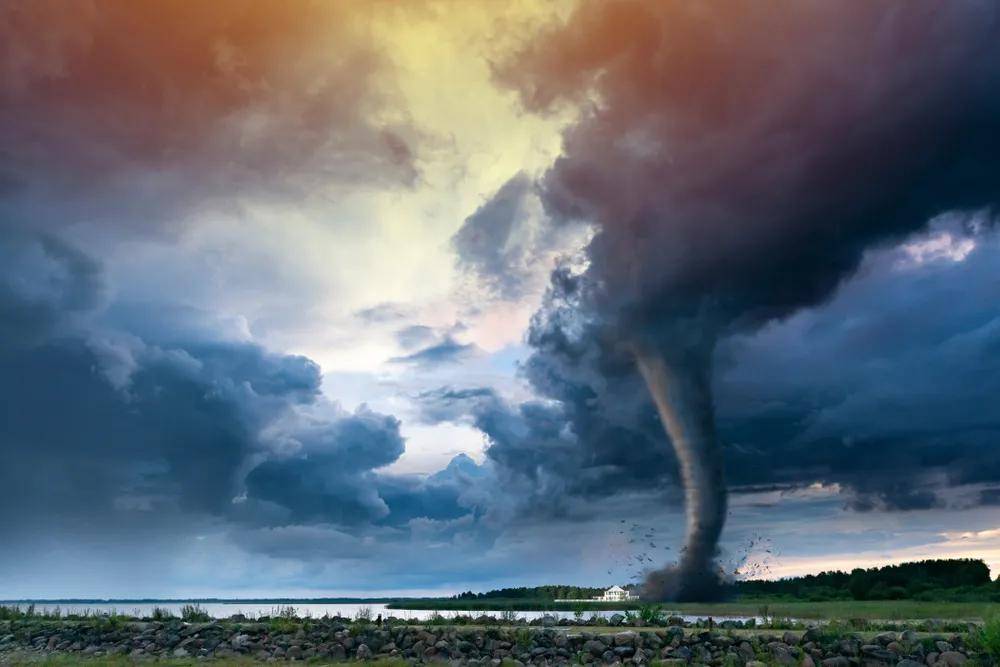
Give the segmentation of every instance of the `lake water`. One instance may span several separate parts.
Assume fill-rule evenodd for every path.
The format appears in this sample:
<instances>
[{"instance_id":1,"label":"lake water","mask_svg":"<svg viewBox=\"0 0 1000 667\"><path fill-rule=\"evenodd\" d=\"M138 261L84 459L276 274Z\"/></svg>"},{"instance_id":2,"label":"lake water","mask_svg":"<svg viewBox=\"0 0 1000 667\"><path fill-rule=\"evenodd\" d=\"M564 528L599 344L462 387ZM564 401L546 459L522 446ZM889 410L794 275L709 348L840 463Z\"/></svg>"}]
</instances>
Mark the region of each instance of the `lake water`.
<instances>
[{"instance_id":1,"label":"lake water","mask_svg":"<svg viewBox=\"0 0 1000 667\"><path fill-rule=\"evenodd\" d=\"M215 603L198 603L199 607L214 618L224 619L236 614L242 614L249 619L276 615L284 608L293 607L299 617L321 618L325 615L353 618L368 611L373 619L380 614L385 618L389 616L412 621L426 620L436 614L445 618L486 615L500 618L504 612L487 610L464 611L460 610L435 611L429 610L408 610L388 609L385 603L270 603L219 602ZM184 602L164 603L95 602L91 603L35 603L36 612L51 612L57 609L63 614L106 614L113 613L139 617L149 617L155 608L166 609L179 618ZM574 619L573 612L518 611L514 612L519 619L534 620L547 614L561 619ZM613 614L622 612L603 610L584 612L583 619L597 615L607 618ZM716 616L714 620L747 620L752 617ZM680 615L686 621L693 622L705 616ZM30 603L5 604L26 609Z\"/></svg>"}]
</instances>

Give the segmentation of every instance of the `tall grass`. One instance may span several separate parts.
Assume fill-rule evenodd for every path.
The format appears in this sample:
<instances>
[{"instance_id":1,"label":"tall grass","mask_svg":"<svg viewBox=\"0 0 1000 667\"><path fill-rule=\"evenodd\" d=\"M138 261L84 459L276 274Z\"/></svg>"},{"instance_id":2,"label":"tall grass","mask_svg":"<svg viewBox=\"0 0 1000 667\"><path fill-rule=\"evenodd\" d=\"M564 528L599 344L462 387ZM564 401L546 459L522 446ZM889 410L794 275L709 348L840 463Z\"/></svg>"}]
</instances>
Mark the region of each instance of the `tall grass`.
<instances>
[{"instance_id":1,"label":"tall grass","mask_svg":"<svg viewBox=\"0 0 1000 667\"><path fill-rule=\"evenodd\" d=\"M211 616L201 607L197 604L185 604L181 609L181 619L187 622L207 622L212 620Z\"/></svg>"},{"instance_id":2,"label":"tall grass","mask_svg":"<svg viewBox=\"0 0 1000 667\"><path fill-rule=\"evenodd\" d=\"M990 656L994 662L1000 662L1000 614L986 619L983 625L976 631L970 634L970 642L980 651Z\"/></svg>"}]
</instances>

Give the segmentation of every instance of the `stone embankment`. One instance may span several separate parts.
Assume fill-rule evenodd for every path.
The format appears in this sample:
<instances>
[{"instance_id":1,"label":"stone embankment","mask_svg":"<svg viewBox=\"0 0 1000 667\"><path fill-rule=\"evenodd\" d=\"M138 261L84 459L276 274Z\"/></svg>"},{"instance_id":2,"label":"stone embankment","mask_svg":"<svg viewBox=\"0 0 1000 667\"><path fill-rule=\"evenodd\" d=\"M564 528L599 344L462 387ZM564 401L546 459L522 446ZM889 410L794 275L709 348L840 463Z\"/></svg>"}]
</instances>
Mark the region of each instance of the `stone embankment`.
<instances>
[{"instance_id":1,"label":"stone embankment","mask_svg":"<svg viewBox=\"0 0 1000 667\"><path fill-rule=\"evenodd\" d=\"M926 635L908 631L861 635L815 628L800 632L706 630L676 626L652 629L590 631L573 628L533 627L450 627L351 623L339 620L186 623L179 620L110 622L106 619L79 620L17 620L0 622L0 664L63 653L81 657L121 656L136 660L171 658L215 659L240 657L266 661L318 659L325 662L388 659L412 662L445 661L468 665L597 663L660 664L669 667L704 665L723 667L759 667L772 666L811 667L958 667L990 664L990 658L971 649L962 635Z\"/></svg>"}]
</instances>

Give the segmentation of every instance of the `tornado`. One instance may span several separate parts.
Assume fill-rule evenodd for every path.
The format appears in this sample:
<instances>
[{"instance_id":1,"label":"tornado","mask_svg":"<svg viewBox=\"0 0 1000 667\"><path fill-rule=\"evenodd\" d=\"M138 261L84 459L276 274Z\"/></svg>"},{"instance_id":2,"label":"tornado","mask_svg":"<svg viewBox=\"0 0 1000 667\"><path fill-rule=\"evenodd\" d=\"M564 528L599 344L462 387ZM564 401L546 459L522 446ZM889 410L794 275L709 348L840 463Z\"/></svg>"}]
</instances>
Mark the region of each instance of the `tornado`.
<instances>
[{"instance_id":1,"label":"tornado","mask_svg":"<svg viewBox=\"0 0 1000 667\"><path fill-rule=\"evenodd\" d=\"M551 303L577 309L577 326L562 326L569 316L539 317L537 366L553 376L540 384L541 392L585 397L573 431L604 445L607 461L631 461L606 434L630 427L637 435L628 446L660 446L647 433L648 404L640 410L620 409L631 397L618 388L645 385L677 455L687 518L686 546L678 563L651 574L643 594L652 599L707 599L717 595L719 577L713 563L727 508L722 458L713 420L712 356L717 345L826 302L858 270L870 250L902 242L940 215L965 216L1000 209L1000 7L997 3L882 0L861 3L721 1L581 0L564 20L551 23L496 72L499 79L516 89L527 110L548 113L568 107L581 111L563 132L562 153L539 179L537 192L553 225L589 224L595 230L571 293ZM562 274L553 273L552 293L563 295ZM577 334L590 336L589 344L566 344Z\"/></svg>"},{"instance_id":2,"label":"tornado","mask_svg":"<svg viewBox=\"0 0 1000 667\"><path fill-rule=\"evenodd\" d=\"M636 362L672 444L678 461L684 491L686 520L686 537L679 563L649 574L643 588L642 597L654 600L702 600L717 597L721 583L714 562L716 547L726 518L727 497L723 473L723 458L715 434L710 382L706 365L688 360L669 363L664 355L637 347L635 351Z\"/></svg>"}]
</instances>

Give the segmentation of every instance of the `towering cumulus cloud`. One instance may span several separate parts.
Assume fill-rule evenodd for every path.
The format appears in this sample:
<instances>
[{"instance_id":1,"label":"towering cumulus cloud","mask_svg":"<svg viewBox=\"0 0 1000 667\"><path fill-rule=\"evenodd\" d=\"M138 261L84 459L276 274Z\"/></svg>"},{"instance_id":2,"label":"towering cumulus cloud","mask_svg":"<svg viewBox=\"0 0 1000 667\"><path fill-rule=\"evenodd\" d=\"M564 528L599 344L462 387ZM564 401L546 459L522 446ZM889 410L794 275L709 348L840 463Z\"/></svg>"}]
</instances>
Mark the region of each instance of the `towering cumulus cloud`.
<instances>
[{"instance_id":1,"label":"towering cumulus cloud","mask_svg":"<svg viewBox=\"0 0 1000 667\"><path fill-rule=\"evenodd\" d=\"M540 183L546 211L556 222L585 220L598 226L581 280L580 315L613 348L634 355L677 454L686 491L688 526L686 551L676 569L656 572L647 580L647 596L685 598L709 596L715 584L713 556L727 509L721 455L714 433L710 373L714 348L721 337L753 328L829 298L841 281L855 270L867 249L917 231L939 212L994 207L1000 194L1000 54L998 8L992 3L876 2L845 4L814 2L584 2L566 21L540 36L497 74L519 90L526 108L542 112L567 103L580 107L580 119L565 132L563 153Z\"/></svg>"}]
</instances>

